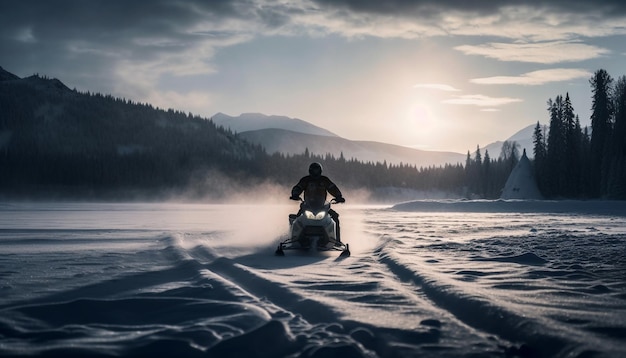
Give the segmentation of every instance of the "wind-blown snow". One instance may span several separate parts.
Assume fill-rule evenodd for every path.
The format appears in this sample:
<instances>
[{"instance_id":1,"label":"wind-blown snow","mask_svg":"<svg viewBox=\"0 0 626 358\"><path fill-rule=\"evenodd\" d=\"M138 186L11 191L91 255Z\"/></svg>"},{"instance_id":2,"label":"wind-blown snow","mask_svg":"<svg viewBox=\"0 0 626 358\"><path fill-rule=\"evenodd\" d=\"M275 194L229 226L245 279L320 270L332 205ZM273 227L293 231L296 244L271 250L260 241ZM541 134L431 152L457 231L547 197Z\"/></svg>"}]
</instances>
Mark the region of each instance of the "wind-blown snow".
<instances>
[{"instance_id":1,"label":"wind-blown snow","mask_svg":"<svg viewBox=\"0 0 626 358\"><path fill-rule=\"evenodd\" d=\"M476 201L421 201L400 204L393 207L337 205L342 221L342 238L351 245L352 256L341 260L336 252L300 254L288 251L285 257L274 257L274 249L287 228L287 214L296 209L293 205L106 204L65 203L0 203L0 356L96 356L371 357L446 357L471 356L626 357L626 206L624 202Z\"/></svg>"}]
</instances>

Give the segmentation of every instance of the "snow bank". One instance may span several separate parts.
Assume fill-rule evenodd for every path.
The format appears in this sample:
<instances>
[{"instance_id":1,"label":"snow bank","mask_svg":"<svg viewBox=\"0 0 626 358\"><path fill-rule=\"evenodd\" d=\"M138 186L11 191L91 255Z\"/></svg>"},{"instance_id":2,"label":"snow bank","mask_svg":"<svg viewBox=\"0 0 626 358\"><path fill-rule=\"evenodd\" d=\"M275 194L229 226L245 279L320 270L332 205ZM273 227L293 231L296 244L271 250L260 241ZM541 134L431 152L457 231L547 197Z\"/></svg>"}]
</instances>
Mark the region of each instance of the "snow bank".
<instances>
[{"instance_id":1,"label":"snow bank","mask_svg":"<svg viewBox=\"0 0 626 358\"><path fill-rule=\"evenodd\" d=\"M626 201L590 201L568 200L553 201L545 200L444 200L437 201L415 201L400 203L393 206L393 209L401 211L428 212L465 212L488 213L539 213L572 214L607 215L626 216Z\"/></svg>"}]
</instances>

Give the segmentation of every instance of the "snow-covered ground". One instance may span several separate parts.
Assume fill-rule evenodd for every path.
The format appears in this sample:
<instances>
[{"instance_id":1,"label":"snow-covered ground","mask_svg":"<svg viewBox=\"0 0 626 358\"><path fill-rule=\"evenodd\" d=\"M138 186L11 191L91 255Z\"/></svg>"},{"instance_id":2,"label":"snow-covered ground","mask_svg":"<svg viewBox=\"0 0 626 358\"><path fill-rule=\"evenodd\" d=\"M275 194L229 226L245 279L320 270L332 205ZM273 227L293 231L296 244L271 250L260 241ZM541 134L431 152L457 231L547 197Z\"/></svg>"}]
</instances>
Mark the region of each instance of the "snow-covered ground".
<instances>
[{"instance_id":1,"label":"snow-covered ground","mask_svg":"<svg viewBox=\"0 0 626 358\"><path fill-rule=\"evenodd\" d=\"M274 257L274 249L287 228L287 215L296 209L293 205L237 205L73 203L0 203L0 356L52 356L301 357L491 357L626 357L626 202L585 202L421 201L391 206L336 206L341 215L343 240L349 243L353 256L341 260L336 253L300 254L288 251L285 257Z\"/></svg>"}]
</instances>

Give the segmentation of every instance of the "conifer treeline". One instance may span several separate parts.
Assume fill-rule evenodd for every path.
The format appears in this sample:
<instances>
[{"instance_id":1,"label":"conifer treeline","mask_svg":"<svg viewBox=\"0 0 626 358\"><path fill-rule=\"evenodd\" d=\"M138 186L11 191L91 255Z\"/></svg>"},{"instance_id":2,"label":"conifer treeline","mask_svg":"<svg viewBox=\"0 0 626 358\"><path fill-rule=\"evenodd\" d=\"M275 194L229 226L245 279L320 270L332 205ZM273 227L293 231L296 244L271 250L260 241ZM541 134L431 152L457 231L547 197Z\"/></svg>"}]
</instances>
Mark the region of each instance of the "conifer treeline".
<instances>
[{"instance_id":1,"label":"conifer treeline","mask_svg":"<svg viewBox=\"0 0 626 358\"><path fill-rule=\"evenodd\" d=\"M461 163L419 168L414 165L365 162L352 158L313 155L307 151L297 155L267 154L261 147L250 144L231 132L215 126L211 120L173 110L165 111L151 106L99 94L83 93L68 89L60 81L34 76L28 78L0 80L0 195L34 196L54 192L62 196L127 198L130 192L144 197L166 192L186 192L197 198L227 194L225 187L253 187L263 181L289 187L305 173L310 162L319 161L342 188L376 189L389 187L422 190L438 190L474 198L498 198L508 176L520 157L516 142L505 142L499 157L495 159L477 149L473 156L468 152L464 167ZM593 95L592 134L581 128L568 95L548 101L550 128L535 127L535 166L540 188L546 197L597 198L626 198L626 79L622 76L616 83L605 71L599 70L591 80Z\"/></svg>"},{"instance_id":2,"label":"conifer treeline","mask_svg":"<svg viewBox=\"0 0 626 358\"><path fill-rule=\"evenodd\" d=\"M535 176L540 190L546 198L561 198L588 199L593 198L626 199L626 76L622 76L616 82L604 69L595 72L590 80L592 95L591 131L588 127L581 128L579 117L575 112L568 93L547 101L550 123L548 127L536 124L533 135ZM515 142L504 142L500 156L497 160L491 159L486 151L484 159L478 147L472 158L468 150L465 168L466 175L464 184L469 196L484 198L498 198L511 170L515 167L520 156Z\"/></svg>"},{"instance_id":3,"label":"conifer treeline","mask_svg":"<svg viewBox=\"0 0 626 358\"><path fill-rule=\"evenodd\" d=\"M464 186L465 178L465 171L462 163L450 164L443 166L418 167L414 165L404 164L390 164L386 162L363 162L354 158L346 159L341 155L338 159L331 154L321 155L310 154L306 149L303 154L289 155L276 153L268 157L264 163L265 173L264 177L269 178L277 183L287 186L293 186L299 178L307 174L307 168L311 162L318 162L322 164L325 172L339 185L343 188L362 189L374 190L384 188L395 188L419 190L438 190L451 193L461 194Z\"/></svg>"},{"instance_id":4,"label":"conifer treeline","mask_svg":"<svg viewBox=\"0 0 626 358\"><path fill-rule=\"evenodd\" d=\"M622 76L615 82L605 69L595 72L590 81L592 94L591 134L587 127L581 128L579 118L575 113L568 93L549 100L547 104L550 118L549 128L542 128L538 122L533 135L535 168L539 188L546 197L555 198L595 198L626 199L626 77Z\"/></svg>"},{"instance_id":5,"label":"conifer treeline","mask_svg":"<svg viewBox=\"0 0 626 358\"><path fill-rule=\"evenodd\" d=\"M179 111L158 109L151 106L96 93L81 93L65 87L60 81L38 76L0 81L0 197L110 198L120 199L183 195L194 198L227 196L234 190L252 188L265 181L290 188L304 174L311 161L319 161L342 188L371 189L391 187L421 190L436 189L449 192L460 192L465 179L463 166L459 163L438 167L418 168L414 165L364 162L351 158L313 155L307 151L297 155L268 154L260 147L249 143L230 131L216 127L212 121Z\"/></svg>"},{"instance_id":6,"label":"conifer treeline","mask_svg":"<svg viewBox=\"0 0 626 358\"><path fill-rule=\"evenodd\" d=\"M480 147L478 145L473 157L468 150L465 166L464 188L464 196L471 198L475 198L496 199L500 197L503 188L509 175L520 159L519 146L516 142L505 141L502 146L500 154L497 159L492 159L486 149L484 159L481 153Z\"/></svg>"}]
</instances>

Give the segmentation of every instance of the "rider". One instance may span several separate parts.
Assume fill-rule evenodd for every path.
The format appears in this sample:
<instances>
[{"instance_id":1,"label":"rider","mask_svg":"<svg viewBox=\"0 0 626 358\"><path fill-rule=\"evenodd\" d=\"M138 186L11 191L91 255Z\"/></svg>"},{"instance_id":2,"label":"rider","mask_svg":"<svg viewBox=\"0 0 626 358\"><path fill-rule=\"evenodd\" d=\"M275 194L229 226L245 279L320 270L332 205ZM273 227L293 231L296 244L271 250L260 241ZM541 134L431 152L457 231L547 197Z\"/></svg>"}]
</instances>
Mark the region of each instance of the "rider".
<instances>
[{"instance_id":1,"label":"rider","mask_svg":"<svg viewBox=\"0 0 626 358\"><path fill-rule=\"evenodd\" d=\"M330 193L334 198L337 203L344 203L345 201L339 188L327 177L322 175L322 167L320 163L315 162L309 165L309 175L302 178L300 180L292 189L291 195L290 199L300 201L300 194L304 191L304 200L308 203L315 206L317 205L322 206L326 200L327 193ZM331 208L328 213L335 222L336 224L336 239L340 242L340 237L339 214ZM301 208L297 215L298 216L302 214L302 208Z\"/></svg>"}]
</instances>

